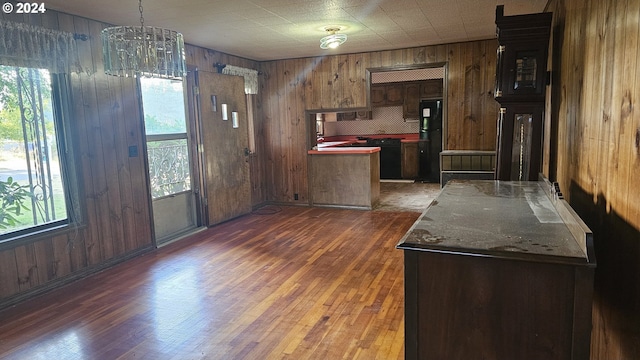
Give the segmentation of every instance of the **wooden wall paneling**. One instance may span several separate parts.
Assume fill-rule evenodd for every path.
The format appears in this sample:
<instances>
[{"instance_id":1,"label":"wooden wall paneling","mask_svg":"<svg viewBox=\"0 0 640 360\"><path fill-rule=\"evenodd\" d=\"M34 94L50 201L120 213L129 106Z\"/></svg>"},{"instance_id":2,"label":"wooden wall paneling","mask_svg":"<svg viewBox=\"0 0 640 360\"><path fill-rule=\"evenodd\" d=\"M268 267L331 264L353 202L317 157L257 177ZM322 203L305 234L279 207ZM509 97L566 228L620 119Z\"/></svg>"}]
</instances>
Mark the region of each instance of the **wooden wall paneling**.
<instances>
[{"instance_id":1,"label":"wooden wall paneling","mask_svg":"<svg viewBox=\"0 0 640 360\"><path fill-rule=\"evenodd\" d=\"M623 145L630 145L630 136L624 135L625 119L627 123L630 103L630 94L635 84L627 82L629 78L635 79L635 73L636 65L635 60L632 67L624 65L629 56L637 57L637 36L632 36L625 25L629 12L627 0L620 0L613 3L611 11L617 15L609 17L608 25L612 36L610 48L613 54L613 66L610 67L612 88L611 97L611 113L609 138L604 140L608 143L607 183L608 191L605 195L617 212L624 213L627 209L621 209L625 204L629 170L627 158L627 152ZM624 51L617 51L616 49L627 44L631 47L623 47ZM626 43L627 36L634 44Z\"/></svg>"},{"instance_id":2,"label":"wooden wall paneling","mask_svg":"<svg viewBox=\"0 0 640 360\"><path fill-rule=\"evenodd\" d=\"M312 59L311 70L311 80L313 89L312 96L308 101L309 103L308 107L315 110L322 108L322 99L323 91L324 83L323 85L324 78L322 75L322 64L324 57L317 57Z\"/></svg>"},{"instance_id":3,"label":"wooden wall paneling","mask_svg":"<svg viewBox=\"0 0 640 360\"><path fill-rule=\"evenodd\" d=\"M413 59L413 64L425 64L432 63L436 62L436 46L423 46L419 47L413 49L414 54Z\"/></svg>"},{"instance_id":4,"label":"wooden wall paneling","mask_svg":"<svg viewBox=\"0 0 640 360\"><path fill-rule=\"evenodd\" d=\"M54 278L54 270L53 263L52 259L54 258L53 247L51 239L47 238L37 242L33 243L34 249L35 261L37 265L36 270L41 284L51 280Z\"/></svg>"},{"instance_id":5,"label":"wooden wall paneling","mask_svg":"<svg viewBox=\"0 0 640 360\"><path fill-rule=\"evenodd\" d=\"M414 53L413 48L406 48L400 50L402 55L401 56L402 61L401 59L403 65L409 65L414 64L415 59L414 58Z\"/></svg>"},{"instance_id":6,"label":"wooden wall paneling","mask_svg":"<svg viewBox=\"0 0 640 360\"><path fill-rule=\"evenodd\" d=\"M294 200L303 203L308 203L308 185L307 181L308 177L307 158L306 152L307 150L307 133L308 119L306 116L306 81L311 76L307 65L308 59L295 59L295 71L297 75L297 84L295 93L294 93L296 105L296 129L293 135L295 139L295 145L294 147L297 160L293 168L293 186ZM298 194L298 200L295 199L295 194Z\"/></svg>"},{"instance_id":7,"label":"wooden wall paneling","mask_svg":"<svg viewBox=\"0 0 640 360\"><path fill-rule=\"evenodd\" d=\"M441 44L443 45L437 45L433 46L436 50L436 57L435 62L446 62L448 58L448 48L449 46L445 44Z\"/></svg>"},{"instance_id":8,"label":"wooden wall paneling","mask_svg":"<svg viewBox=\"0 0 640 360\"><path fill-rule=\"evenodd\" d=\"M37 265L33 243L19 246L14 249L16 261L18 281L20 291L25 291L35 286L38 286L40 282L36 269Z\"/></svg>"},{"instance_id":9,"label":"wooden wall paneling","mask_svg":"<svg viewBox=\"0 0 640 360\"><path fill-rule=\"evenodd\" d=\"M559 29L564 31L555 38L560 40L554 50L554 56L561 66L552 70L561 72L560 82L553 84L552 92L561 103L552 115L559 122L558 137L558 180L578 213L585 214L589 225L594 231L598 261L594 302L591 359L630 359L640 357L640 333L637 328L640 299L637 281L640 277L637 264L640 258L638 235L640 228L639 192L632 187L638 182L640 159L637 141L640 124L635 108L640 96L640 73L637 62L640 3L636 1L620 0L605 2L584 2L577 0L556 0L548 3Z\"/></svg>"},{"instance_id":10,"label":"wooden wall paneling","mask_svg":"<svg viewBox=\"0 0 640 360\"><path fill-rule=\"evenodd\" d=\"M289 137L292 141L289 147L289 152L288 173L290 188L288 201L295 201L295 194L300 194L302 182L306 182L301 178L306 162L306 130L304 114L304 103L303 70L298 59L292 59L290 66L289 90L286 101L290 121L288 125Z\"/></svg>"},{"instance_id":11,"label":"wooden wall paneling","mask_svg":"<svg viewBox=\"0 0 640 360\"><path fill-rule=\"evenodd\" d=\"M279 133L280 149L279 153L280 161L280 166L278 174L278 197L284 201L291 201L293 198L290 171L290 167L292 163L292 140L291 136L292 122L292 113L289 104L289 97L292 90L291 85L291 72L292 60L286 60L278 64L279 89L277 106L285 121L281 122L279 128Z\"/></svg>"},{"instance_id":12,"label":"wooden wall paneling","mask_svg":"<svg viewBox=\"0 0 640 360\"><path fill-rule=\"evenodd\" d=\"M56 236L52 238L53 252L54 256L52 260L55 278L61 278L71 274L72 272L71 264L71 260L69 254L69 247L68 238L66 234L62 234Z\"/></svg>"},{"instance_id":13,"label":"wooden wall paneling","mask_svg":"<svg viewBox=\"0 0 640 360\"><path fill-rule=\"evenodd\" d=\"M382 51L382 67L392 67L399 66L404 64L404 58L403 49L397 50L390 50Z\"/></svg>"},{"instance_id":14,"label":"wooden wall paneling","mask_svg":"<svg viewBox=\"0 0 640 360\"><path fill-rule=\"evenodd\" d=\"M604 182L603 191L606 199L610 203L612 199L612 189L614 185L610 176L611 167L610 166L613 161L612 152L610 140L615 134L617 120L614 116L615 108L619 105L613 103L615 80L614 68L618 66L618 61L623 52L615 51L615 29L617 20L615 14L615 4L623 0L619 0L614 2L606 2L604 10L606 14L612 14L607 16L603 25L602 40L604 44L604 50L607 55L607 62L608 66L604 67L604 78L603 105L602 110L603 120L600 137L600 141L603 143L602 152L603 163L600 169L606 173L602 177ZM581 122L583 119L577 119Z\"/></svg>"},{"instance_id":15,"label":"wooden wall paneling","mask_svg":"<svg viewBox=\"0 0 640 360\"><path fill-rule=\"evenodd\" d=\"M74 259L78 270L87 266L90 256L99 253L99 248L94 247L100 236L97 227L95 198L88 195L94 193L91 171L92 156L89 151L90 143L86 135L88 123L84 114L85 104L81 78L87 74L72 72L69 76L71 101L70 108L71 115L69 128L71 129L72 139L75 140L74 144L77 148L75 153L80 166L79 173L81 177L77 181L82 190L80 194L84 206L83 223L87 224L86 229L81 232L81 241L74 242L74 246L79 248L73 253L77 255ZM80 33L87 30L79 26L77 30L73 16L58 12L58 19L60 30ZM79 62L83 67L87 62L86 52L87 42L79 41L77 45L79 56ZM77 237L72 237L72 240L77 240Z\"/></svg>"},{"instance_id":16,"label":"wooden wall paneling","mask_svg":"<svg viewBox=\"0 0 640 360\"><path fill-rule=\"evenodd\" d=\"M332 85L331 81L332 77L332 56L325 56L321 58L320 63L318 67L321 86L320 89L320 98L318 99L319 109L332 109Z\"/></svg>"},{"instance_id":17,"label":"wooden wall paneling","mask_svg":"<svg viewBox=\"0 0 640 360\"><path fill-rule=\"evenodd\" d=\"M137 84L133 79L122 79L121 82L123 88L122 95L123 114L125 115L126 128L128 133L128 144L131 146L138 146L138 157L128 157L132 188L133 213L135 225L135 232L132 241L134 242L127 244L132 247L127 249L128 251L152 245L153 239L151 221L151 212L148 185L148 174L146 166L146 152L145 152L143 124L140 101Z\"/></svg>"},{"instance_id":18,"label":"wooden wall paneling","mask_svg":"<svg viewBox=\"0 0 640 360\"><path fill-rule=\"evenodd\" d=\"M76 272L86 268L87 266L87 260L85 244L86 229L80 229L74 228L67 234L67 238L72 271ZM45 264L48 266L50 264Z\"/></svg>"},{"instance_id":19,"label":"wooden wall paneling","mask_svg":"<svg viewBox=\"0 0 640 360\"><path fill-rule=\"evenodd\" d=\"M616 42L621 43L620 35L624 37L624 54L621 64L620 71L616 71L618 82L617 98L622 100L618 102L619 114L618 139L610 139L616 144L619 155L616 160L613 177L617 180L616 188L613 194L615 198L611 201L618 204L620 214L627 214L631 212L633 202L625 200L634 190L631 183L633 167L633 150L635 139L634 116L634 105L637 99L636 80L638 63L637 59L638 53L638 24L640 20L640 2L636 1L619 2L616 13L623 14L621 23L625 25L616 27ZM627 215L626 220L633 224L634 218Z\"/></svg>"},{"instance_id":20,"label":"wooden wall paneling","mask_svg":"<svg viewBox=\"0 0 640 360\"><path fill-rule=\"evenodd\" d=\"M349 100L347 96L348 92L347 87L350 86L349 82L348 55L340 55L336 56L331 56L331 78L329 82L331 85L331 107L336 109L349 107Z\"/></svg>"},{"instance_id":21,"label":"wooden wall paneling","mask_svg":"<svg viewBox=\"0 0 640 360\"><path fill-rule=\"evenodd\" d=\"M362 53L357 54L352 54L348 56L348 66L346 74L345 87L344 92L345 98L349 99L348 107L366 107L366 84L365 71L362 67Z\"/></svg>"},{"instance_id":22,"label":"wooden wall paneling","mask_svg":"<svg viewBox=\"0 0 640 360\"><path fill-rule=\"evenodd\" d=\"M307 96L307 108L315 110L321 108L322 86L322 79L320 67L321 67L322 57L316 57L309 59L310 73L309 84L310 82L309 88L310 92Z\"/></svg>"},{"instance_id":23,"label":"wooden wall paneling","mask_svg":"<svg viewBox=\"0 0 640 360\"><path fill-rule=\"evenodd\" d=\"M461 60L460 62L461 43L449 45L448 57L449 69L447 82L448 84L447 119L446 150L465 150L461 145L461 137L464 130L463 126L464 118L464 92L463 82L464 74L464 66Z\"/></svg>"},{"instance_id":24,"label":"wooden wall paneling","mask_svg":"<svg viewBox=\"0 0 640 360\"><path fill-rule=\"evenodd\" d=\"M570 126L570 122L558 119L558 139L566 139L566 141L558 141L558 153L566 153L571 147L571 138L567 135L571 133ZM560 82L569 86L573 86L569 79L573 77L573 71L579 73L583 71L584 67L576 63L572 66L565 66L564 61L560 70L561 78ZM576 100L571 98L576 91L567 91L559 92L558 90L557 94L559 98L559 113L564 115L569 116L569 104ZM557 177L559 181L570 178L570 176L567 176L570 169L570 165L571 157L568 159L564 157L558 157L557 164ZM576 36L569 36L563 35L563 39L564 48L556 52L558 55L565 54L567 48L576 44L580 39ZM573 23L567 21L565 34L575 34L576 30ZM566 188L567 183L561 182L561 188ZM570 50L565 56L569 57L572 53ZM588 101L586 93L584 101Z\"/></svg>"},{"instance_id":25,"label":"wooden wall paneling","mask_svg":"<svg viewBox=\"0 0 640 360\"><path fill-rule=\"evenodd\" d=\"M264 89L264 75L261 71L260 67L256 64L256 70L260 71L258 78L259 83L258 90L259 94L253 95L254 113L254 128L256 152L252 157L255 167L251 167L252 181L252 187L254 190L252 197L253 207L265 203L267 199L266 178L266 160L267 158L265 142L265 127L263 101L260 94Z\"/></svg>"},{"instance_id":26,"label":"wooden wall paneling","mask_svg":"<svg viewBox=\"0 0 640 360\"><path fill-rule=\"evenodd\" d=\"M289 140L288 143L283 144L283 149L286 149L286 157L283 159L285 168L282 173L285 186L284 188L284 198L289 202L294 201L294 193L297 191L296 186L299 180L297 176L297 171L304 162L300 158L304 149L299 149L297 146L299 140L305 141L304 131L298 131L300 125L302 120L298 115L298 93L300 84L298 74L298 70L296 65L297 61L293 59L284 63L288 66L283 71L286 89L281 104L284 107L287 121L281 129L284 133L284 140Z\"/></svg>"},{"instance_id":27,"label":"wooden wall paneling","mask_svg":"<svg viewBox=\"0 0 640 360\"><path fill-rule=\"evenodd\" d=\"M277 139L274 132L274 127L278 124L272 117L274 113L273 99L276 89L277 83L271 79L276 75L274 75L275 61L261 64L262 78L259 97L262 108L261 113L263 125L264 137L264 158L265 162L264 167L265 171L265 175L263 179L266 189L266 200L274 200L275 162L274 156L275 146Z\"/></svg>"},{"instance_id":28,"label":"wooden wall paneling","mask_svg":"<svg viewBox=\"0 0 640 360\"><path fill-rule=\"evenodd\" d=\"M311 104L313 100L313 70L312 66L314 58L300 58L296 60L297 62L297 66L300 72L300 82L299 95L303 110L306 109L312 109Z\"/></svg>"},{"instance_id":29,"label":"wooden wall paneling","mask_svg":"<svg viewBox=\"0 0 640 360\"><path fill-rule=\"evenodd\" d=\"M431 63L435 62L435 47L431 46L426 47L421 47L413 48L412 51L413 55L413 59L412 64L420 64Z\"/></svg>"},{"instance_id":30,"label":"wooden wall paneling","mask_svg":"<svg viewBox=\"0 0 640 360\"><path fill-rule=\"evenodd\" d=\"M88 265L96 265L102 261L102 250L101 237L110 236L110 226L104 224L104 219L108 220L108 207L106 210L102 196L106 189L104 170L101 166L96 149L101 147L95 132L99 126L96 122L94 110L97 106L97 102L92 81L89 74L94 67L91 56L91 50L89 41L77 42L80 63L84 72L76 76L72 73L72 88L75 114L79 127L80 153L82 158L84 187L88 215L87 222L92 236L85 241ZM89 34L88 21L77 17L73 17L74 28L77 33Z\"/></svg>"},{"instance_id":31,"label":"wooden wall paneling","mask_svg":"<svg viewBox=\"0 0 640 360\"><path fill-rule=\"evenodd\" d=\"M473 42L468 44L466 51L467 59L465 73L465 82L468 83L466 88L469 92L465 92L465 98L469 108L469 112L465 114L465 126L469 127L469 131L464 133L469 136L469 140L465 140L465 145L469 146L473 149L483 149L483 135L482 133L484 117L482 113L483 81L481 64L484 64L484 58L486 54L484 42Z\"/></svg>"},{"instance_id":32,"label":"wooden wall paneling","mask_svg":"<svg viewBox=\"0 0 640 360\"><path fill-rule=\"evenodd\" d=\"M9 250L0 251L0 296L5 297L18 293L20 290L20 285L18 279L18 270L16 262L16 258L14 249L7 249Z\"/></svg>"},{"instance_id":33,"label":"wooden wall paneling","mask_svg":"<svg viewBox=\"0 0 640 360\"><path fill-rule=\"evenodd\" d=\"M437 62L437 46L422 46L424 47L414 48L414 64L424 64L433 63Z\"/></svg>"},{"instance_id":34,"label":"wooden wall paneling","mask_svg":"<svg viewBox=\"0 0 640 360\"><path fill-rule=\"evenodd\" d=\"M379 52L372 52L368 53L369 57L369 63L367 67L372 68L378 68L383 67L382 60L382 52L378 51Z\"/></svg>"},{"instance_id":35,"label":"wooden wall paneling","mask_svg":"<svg viewBox=\"0 0 640 360\"><path fill-rule=\"evenodd\" d=\"M114 132L115 159L116 163L117 179L120 191L119 205L120 223L120 230L123 236L114 240L115 253L119 255L124 254L131 250L137 248L135 238L136 234L133 198L131 176L131 166L128 151L130 146L137 146L139 158L144 153L138 143L137 139L129 137L129 132L127 126L130 126L125 117L123 112L126 106L123 102L122 89L125 81L132 81L132 79L109 76L108 81L111 102L110 107L110 115ZM145 167L138 167L133 171L139 171Z\"/></svg>"},{"instance_id":36,"label":"wooden wall paneling","mask_svg":"<svg viewBox=\"0 0 640 360\"><path fill-rule=\"evenodd\" d=\"M269 184L271 191L270 199L274 200L283 198L281 192L283 188L283 177L281 173L284 168L284 157L286 157L286 150L283 135L281 132L281 128L287 120L280 104L281 99L285 90L283 88L281 72L282 63L278 62L273 62L271 77L273 84L268 93L271 113L271 119L270 124L271 136L269 137L270 153L272 164L271 170L272 172L272 178Z\"/></svg>"},{"instance_id":37,"label":"wooden wall paneling","mask_svg":"<svg viewBox=\"0 0 640 360\"><path fill-rule=\"evenodd\" d=\"M562 100L563 112L567 116L567 120L564 124L560 124L559 138L565 141L559 141L558 148L564 147L563 151L574 151L573 155L566 161L564 172L570 179L571 173L579 167L573 165L576 161L575 157L586 151L585 163L597 161L598 136L599 122L585 121L583 130L584 134L580 144L576 143L577 139L573 137L575 122L579 119L595 111L601 115L601 103L596 100L602 91L600 78L585 76L584 71L588 62L592 62L591 66L600 66L601 54L599 48L591 46L583 40L590 31L596 32L596 22L588 19L586 12L575 12L576 20L580 17L581 21L571 21L565 26L570 30L571 36L564 41L569 41L576 50L566 55L574 67L561 70L565 77L564 81L572 89L563 93L566 98ZM569 104L576 104L573 111L569 112ZM587 28L586 23L592 24L592 29ZM589 173L576 176L584 178ZM593 165L582 167L583 171ZM576 97L580 92L584 92L582 96ZM593 4L585 4L586 8ZM562 49L558 55L563 54ZM589 147L592 151L587 151Z\"/></svg>"},{"instance_id":38,"label":"wooden wall paneling","mask_svg":"<svg viewBox=\"0 0 640 360\"><path fill-rule=\"evenodd\" d=\"M585 59L580 68L585 76L597 76L597 80L590 100L593 104L592 111L589 115L590 119L589 123L595 124L593 136L593 149L588 152L591 157L595 157L594 178L596 185L594 189L594 199L599 192L603 192L606 187L606 179L599 172L606 168L607 163L606 156L606 149L602 140L607 126L605 120L607 112L604 102L606 87L605 75L611 54L606 54L606 14L605 2L595 2L594 6L582 21L596 21L595 35L599 37L600 41L588 41L595 46L596 56L591 59ZM577 163L580 149L570 146L569 161L571 165L566 181L575 177L575 169L579 169L581 164ZM574 114L569 112L566 120L570 125L575 123ZM574 129L566 135L570 137L569 144L573 144L577 140L572 137L573 132L582 129ZM584 46L581 39L577 39L574 43L574 49ZM580 109L577 99L573 99L578 109ZM576 26L580 25L578 19L574 19ZM577 90L572 88L572 93L577 94ZM567 79L575 81L581 79ZM571 6L575 9L575 4Z\"/></svg>"},{"instance_id":39,"label":"wooden wall paneling","mask_svg":"<svg viewBox=\"0 0 640 360\"><path fill-rule=\"evenodd\" d=\"M280 114L281 118L275 117L277 123L274 129L274 140L277 142L276 149L273 154L274 158L275 172L275 180L273 184L274 188L274 199L286 200L289 190L288 185L287 162L289 153L290 139L288 139L287 126L289 119L287 116L287 110L285 102L287 87L287 80L284 75L285 69L287 66L287 61L277 62L275 69L275 76L277 87L275 95L273 98L276 114Z\"/></svg>"},{"instance_id":40,"label":"wooden wall paneling","mask_svg":"<svg viewBox=\"0 0 640 360\"><path fill-rule=\"evenodd\" d=\"M124 250L124 232L122 226L122 215L119 175L117 160L119 150L116 146L116 139L117 134L112 113L113 99L109 85L111 76L104 73L104 66L102 60L102 41L91 41L92 57L96 72L93 78L95 85L95 92L97 99L97 127L93 129L95 137L100 139L102 147L98 149L102 154L103 167L106 189L105 198L106 202L104 215L110 229L110 236L102 238L103 250L103 260L107 260L122 254ZM89 29L90 39L100 39L103 26L99 23L91 21Z\"/></svg>"},{"instance_id":41,"label":"wooden wall paneling","mask_svg":"<svg viewBox=\"0 0 640 360\"><path fill-rule=\"evenodd\" d=\"M627 193L627 209L625 212L627 221L638 229L640 229L640 192L637 187L638 181L640 178L640 109L636 110L640 103L640 71L638 68L640 61L630 57L629 60L635 63L636 68L634 85L631 91L631 101L630 105L631 109L629 116L625 121L627 125L624 129L624 137L630 138L631 142L627 148L628 156L627 160L629 169ZM638 54L640 53L640 19L638 19L640 12L640 3L631 1L627 23L631 32L636 36L636 43L635 47ZM640 309L640 298L637 305ZM622 162L620 166L626 166ZM633 43L630 40L629 44Z\"/></svg>"}]
</instances>

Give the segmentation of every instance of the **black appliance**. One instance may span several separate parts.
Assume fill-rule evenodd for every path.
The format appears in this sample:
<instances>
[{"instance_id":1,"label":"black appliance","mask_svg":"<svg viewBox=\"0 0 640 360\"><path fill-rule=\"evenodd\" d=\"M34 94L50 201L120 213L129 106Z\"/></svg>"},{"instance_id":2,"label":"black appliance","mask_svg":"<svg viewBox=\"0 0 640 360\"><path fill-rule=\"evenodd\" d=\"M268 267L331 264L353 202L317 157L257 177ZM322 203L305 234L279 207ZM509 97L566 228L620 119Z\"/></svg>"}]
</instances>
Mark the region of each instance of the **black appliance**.
<instances>
[{"instance_id":1,"label":"black appliance","mask_svg":"<svg viewBox=\"0 0 640 360\"><path fill-rule=\"evenodd\" d=\"M442 150L442 109L443 103L442 99L435 99L433 100L422 100L420 103L420 138L418 150L419 152L419 180L426 182L431 182L438 183L440 180L440 172L439 155Z\"/></svg>"},{"instance_id":2,"label":"black appliance","mask_svg":"<svg viewBox=\"0 0 640 360\"><path fill-rule=\"evenodd\" d=\"M401 139L393 138L367 138L367 146L375 146L381 148L380 155L380 179L402 179L401 166Z\"/></svg>"}]
</instances>

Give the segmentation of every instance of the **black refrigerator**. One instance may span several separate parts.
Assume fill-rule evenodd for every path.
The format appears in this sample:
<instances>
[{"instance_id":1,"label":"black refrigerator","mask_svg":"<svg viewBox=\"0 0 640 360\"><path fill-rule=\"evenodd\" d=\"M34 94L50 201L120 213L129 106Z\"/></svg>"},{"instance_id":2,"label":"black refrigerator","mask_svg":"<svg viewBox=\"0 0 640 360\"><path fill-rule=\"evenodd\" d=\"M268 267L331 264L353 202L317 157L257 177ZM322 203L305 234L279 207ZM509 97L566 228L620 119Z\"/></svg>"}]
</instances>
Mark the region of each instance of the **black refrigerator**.
<instances>
[{"instance_id":1,"label":"black refrigerator","mask_svg":"<svg viewBox=\"0 0 640 360\"><path fill-rule=\"evenodd\" d=\"M442 111L443 103L442 99L435 99L433 100L422 100L420 103L420 128L419 132L420 136L419 149L419 180L426 182L440 183L440 172L439 155L442 150Z\"/></svg>"}]
</instances>

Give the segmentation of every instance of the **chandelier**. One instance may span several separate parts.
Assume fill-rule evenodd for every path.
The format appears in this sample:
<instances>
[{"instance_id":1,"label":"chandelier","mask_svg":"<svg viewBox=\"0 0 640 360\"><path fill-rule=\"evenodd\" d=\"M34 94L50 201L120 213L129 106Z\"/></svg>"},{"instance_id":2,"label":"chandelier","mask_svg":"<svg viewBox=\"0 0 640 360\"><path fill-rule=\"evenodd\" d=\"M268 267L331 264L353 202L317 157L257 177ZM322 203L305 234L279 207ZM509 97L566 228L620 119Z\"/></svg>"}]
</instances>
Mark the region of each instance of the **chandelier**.
<instances>
[{"instance_id":1,"label":"chandelier","mask_svg":"<svg viewBox=\"0 0 640 360\"><path fill-rule=\"evenodd\" d=\"M323 49L334 49L346 42L347 38L347 34L335 34L342 29L336 26L329 27L325 27L325 31L330 34L320 39L320 47Z\"/></svg>"},{"instance_id":2,"label":"chandelier","mask_svg":"<svg viewBox=\"0 0 640 360\"><path fill-rule=\"evenodd\" d=\"M118 26L106 28L101 32L103 44L103 51L105 74L124 77L134 77L141 76L173 79L182 78L186 73L183 35L175 31L156 27L144 26L142 0L139 0L140 26Z\"/></svg>"}]
</instances>

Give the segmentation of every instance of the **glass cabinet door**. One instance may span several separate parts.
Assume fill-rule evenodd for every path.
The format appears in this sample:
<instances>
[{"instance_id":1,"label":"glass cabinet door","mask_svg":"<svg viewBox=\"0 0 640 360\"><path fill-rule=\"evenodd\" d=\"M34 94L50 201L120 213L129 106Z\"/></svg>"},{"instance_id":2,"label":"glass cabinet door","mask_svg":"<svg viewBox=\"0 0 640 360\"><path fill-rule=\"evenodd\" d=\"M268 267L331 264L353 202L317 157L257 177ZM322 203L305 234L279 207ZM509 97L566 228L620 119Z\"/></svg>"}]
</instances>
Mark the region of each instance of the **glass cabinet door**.
<instances>
[{"instance_id":1,"label":"glass cabinet door","mask_svg":"<svg viewBox=\"0 0 640 360\"><path fill-rule=\"evenodd\" d=\"M538 179L538 174L541 170L542 148L542 128L544 104L528 103L517 103L502 107L500 111L497 148L498 154L496 173L496 178L500 180L521 181L534 181Z\"/></svg>"}]
</instances>

